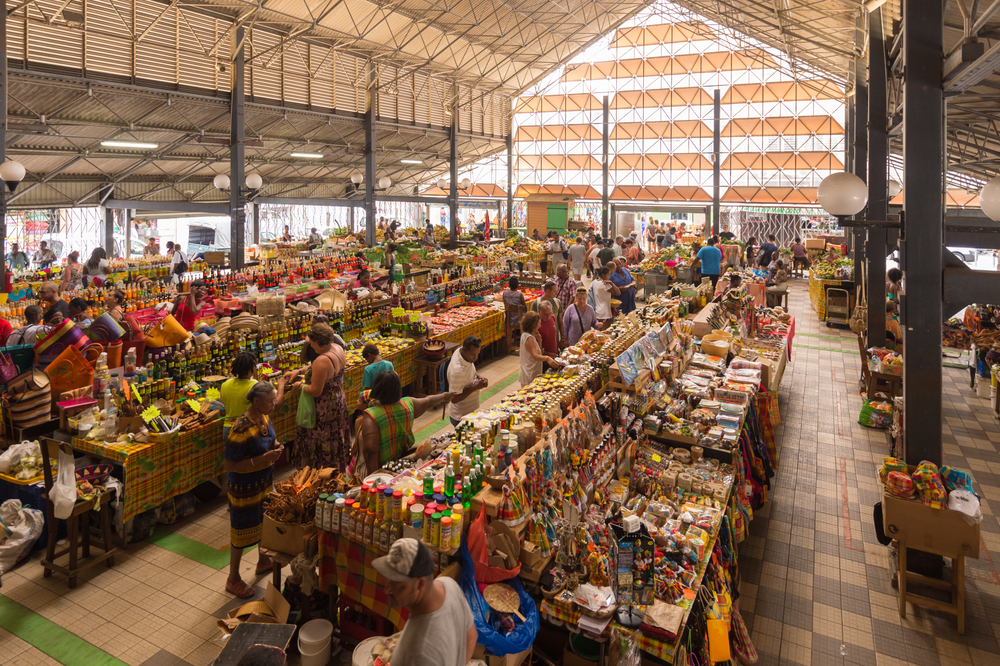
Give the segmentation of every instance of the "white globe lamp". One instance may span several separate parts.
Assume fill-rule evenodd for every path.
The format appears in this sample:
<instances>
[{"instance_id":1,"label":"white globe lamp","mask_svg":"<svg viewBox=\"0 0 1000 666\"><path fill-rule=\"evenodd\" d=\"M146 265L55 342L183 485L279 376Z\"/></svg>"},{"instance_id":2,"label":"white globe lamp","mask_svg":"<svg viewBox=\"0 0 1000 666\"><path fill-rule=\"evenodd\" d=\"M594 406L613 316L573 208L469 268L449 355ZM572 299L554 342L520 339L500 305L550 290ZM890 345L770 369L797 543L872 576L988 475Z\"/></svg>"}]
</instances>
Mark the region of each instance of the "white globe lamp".
<instances>
[{"instance_id":1,"label":"white globe lamp","mask_svg":"<svg viewBox=\"0 0 1000 666\"><path fill-rule=\"evenodd\" d=\"M887 184L888 188L888 194L890 198L892 198L898 195L902 189L900 183L894 180L889 180Z\"/></svg>"},{"instance_id":2,"label":"white globe lamp","mask_svg":"<svg viewBox=\"0 0 1000 666\"><path fill-rule=\"evenodd\" d=\"M500 179L498 183L497 184L500 189L506 189L507 185L507 180L505 179Z\"/></svg>"},{"instance_id":3,"label":"white globe lamp","mask_svg":"<svg viewBox=\"0 0 1000 666\"><path fill-rule=\"evenodd\" d=\"M26 168L20 163L13 160L8 160L0 165L0 177L6 184L10 193L13 193L18 185L26 175Z\"/></svg>"},{"instance_id":4,"label":"white globe lamp","mask_svg":"<svg viewBox=\"0 0 1000 666\"><path fill-rule=\"evenodd\" d=\"M468 189L470 188L472 183L470 178L463 178L461 181L461 185L463 189Z\"/></svg>"},{"instance_id":5,"label":"white globe lamp","mask_svg":"<svg viewBox=\"0 0 1000 666\"><path fill-rule=\"evenodd\" d=\"M378 187L381 189L387 189L391 186L392 182L390 178L386 177L383 177L378 180Z\"/></svg>"},{"instance_id":6,"label":"white globe lamp","mask_svg":"<svg viewBox=\"0 0 1000 666\"><path fill-rule=\"evenodd\" d=\"M258 174L254 173L246 176L245 183L247 188L254 190L260 189L262 187L263 183L262 177Z\"/></svg>"},{"instance_id":7,"label":"white globe lamp","mask_svg":"<svg viewBox=\"0 0 1000 666\"><path fill-rule=\"evenodd\" d=\"M231 182L230 177L224 174L219 174L214 177L213 183L216 188L220 190L229 189Z\"/></svg>"},{"instance_id":8,"label":"white globe lamp","mask_svg":"<svg viewBox=\"0 0 1000 666\"><path fill-rule=\"evenodd\" d=\"M436 184L437 188L441 189L445 189L448 185L448 182L444 179L442 178L437 180Z\"/></svg>"},{"instance_id":9,"label":"white globe lamp","mask_svg":"<svg viewBox=\"0 0 1000 666\"><path fill-rule=\"evenodd\" d=\"M995 177L988 182L979 194L980 204L983 211L988 217L995 221L1000 221L1000 177Z\"/></svg>"},{"instance_id":10,"label":"white globe lamp","mask_svg":"<svg viewBox=\"0 0 1000 666\"><path fill-rule=\"evenodd\" d=\"M821 182L817 192L818 203L830 214L839 217L853 216L863 210L867 202L868 194L868 189L866 185L858 176L845 172L837 172L828 176Z\"/></svg>"},{"instance_id":11,"label":"white globe lamp","mask_svg":"<svg viewBox=\"0 0 1000 666\"><path fill-rule=\"evenodd\" d=\"M350 177L352 183L356 185L360 185L364 179L363 174L359 171L355 170Z\"/></svg>"}]
</instances>

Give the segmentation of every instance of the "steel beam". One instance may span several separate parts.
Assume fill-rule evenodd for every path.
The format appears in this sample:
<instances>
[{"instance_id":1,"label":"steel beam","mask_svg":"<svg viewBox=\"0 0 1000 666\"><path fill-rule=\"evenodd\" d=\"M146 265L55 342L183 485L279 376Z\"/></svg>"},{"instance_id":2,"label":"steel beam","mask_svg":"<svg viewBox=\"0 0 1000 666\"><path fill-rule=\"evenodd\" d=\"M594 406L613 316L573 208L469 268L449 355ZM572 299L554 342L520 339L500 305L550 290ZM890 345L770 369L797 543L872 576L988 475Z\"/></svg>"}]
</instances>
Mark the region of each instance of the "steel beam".
<instances>
[{"instance_id":1,"label":"steel beam","mask_svg":"<svg viewBox=\"0 0 1000 666\"><path fill-rule=\"evenodd\" d=\"M448 200L449 212L449 249L456 249L458 245L458 144L457 136L459 129L459 107L457 91L457 86L452 91L453 98L451 110L451 125L449 165L450 177Z\"/></svg>"},{"instance_id":2,"label":"steel beam","mask_svg":"<svg viewBox=\"0 0 1000 666\"><path fill-rule=\"evenodd\" d=\"M717 236L720 232L720 215L721 155L721 94L719 89L714 89L713 137L713 193L712 216L712 227L713 235Z\"/></svg>"},{"instance_id":3,"label":"steel beam","mask_svg":"<svg viewBox=\"0 0 1000 666\"><path fill-rule=\"evenodd\" d=\"M377 86L377 71L374 63L369 62L368 66L366 94L366 109L364 117L365 157L365 169L364 180L365 186L364 199L366 234L366 246L371 247L377 246L376 230L377 222L375 212L376 159L375 118L378 99Z\"/></svg>"},{"instance_id":4,"label":"steel beam","mask_svg":"<svg viewBox=\"0 0 1000 666\"><path fill-rule=\"evenodd\" d=\"M193 212L203 213L211 215L228 215L230 211L230 205L223 203L204 203L185 201L152 201L107 199L102 206L109 209L133 209L139 211Z\"/></svg>"},{"instance_id":5,"label":"steel beam","mask_svg":"<svg viewBox=\"0 0 1000 666\"><path fill-rule=\"evenodd\" d=\"M3 11L0 20L0 47L2 51L0 59L0 121L4 130L0 146L0 165L6 161L6 135L8 110L7 105L8 78L7 51L7 12ZM0 277L5 277L6 271L7 187L0 182Z\"/></svg>"},{"instance_id":6,"label":"steel beam","mask_svg":"<svg viewBox=\"0 0 1000 666\"><path fill-rule=\"evenodd\" d=\"M607 239L610 233L609 218L609 164L610 160L609 137L610 113L609 96L605 95L603 99L602 130L603 134L602 163L602 238Z\"/></svg>"},{"instance_id":7,"label":"steel beam","mask_svg":"<svg viewBox=\"0 0 1000 666\"><path fill-rule=\"evenodd\" d=\"M135 215L135 209L126 209L124 212L123 217L125 228L125 239L123 251L124 253L124 258L129 259L131 255L132 226Z\"/></svg>"},{"instance_id":8,"label":"steel beam","mask_svg":"<svg viewBox=\"0 0 1000 666\"><path fill-rule=\"evenodd\" d=\"M258 245L260 241L260 203L255 199L251 205L252 223L252 240L254 245Z\"/></svg>"},{"instance_id":9,"label":"steel beam","mask_svg":"<svg viewBox=\"0 0 1000 666\"><path fill-rule=\"evenodd\" d=\"M245 206L246 200L244 187L245 179L245 78L244 29L242 24L232 32L231 95L230 106L231 125L230 130L230 216L231 222L230 245L230 267L234 270L241 270L245 264L245 237L246 217Z\"/></svg>"},{"instance_id":10,"label":"steel beam","mask_svg":"<svg viewBox=\"0 0 1000 666\"><path fill-rule=\"evenodd\" d=\"M980 270L972 270L966 267L947 268L943 269L943 295L946 302L963 307L976 303L994 303L997 299L997 295L1000 291L1000 272Z\"/></svg>"},{"instance_id":11,"label":"steel beam","mask_svg":"<svg viewBox=\"0 0 1000 666\"><path fill-rule=\"evenodd\" d=\"M906 290L903 298L904 362L905 370L903 379L905 403L904 414L905 457L908 463L917 464L924 459L940 465L942 461L942 395L941 338L943 291L943 181L944 95L942 74L944 3L921 0L904 0L903 9L905 35L903 53L906 76L903 85L904 109L903 147L905 180L903 240L901 244L901 262L905 272Z\"/></svg>"},{"instance_id":12,"label":"steel beam","mask_svg":"<svg viewBox=\"0 0 1000 666\"><path fill-rule=\"evenodd\" d=\"M260 204L291 205L333 206L346 207L352 207L354 201L363 201L363 199L317 199L303 198L281 197L256 197L253 202Z\"/></svg>"},{"instance_id":13,"label":"steel beam","mask_svg":"<svg viewBox=\"0 0 1000 666\"><path fill-rule=\"evenodd\" d=\"M954 95L962 93L978 85L1000 68L1000 43L997 43L976 59L967 65L945 83L944 88L947 95Z\"/></svg>"},{"instance_id":14,"label":"steel beam","mask_svg":"<svg viewBox=\"0 0 1000 666\"><path fill-rule=\"evenodd\" d=\"M882 29L882 8L869 14L868 137L868 186L869 190L867 218L877 220L886 220L888 215L888 193L887 178L888 156L887 113L887 73L885 47ZM886 260L886 230L882 228L872 228L867 230L868 243L865 252L867 260L868 334L868 346L885 346L886 320L886 295L885 282Z\"/></svg>"},{"instance_id":15,"label":"steel beam","mask_svg":"<svg viewBox=\"0 0 1000 666\"><path fill-rule=\"evenodd\" d=\"M101 241L101 245L105 250L109 259L114 257L114 209L106 207L104 209L104 223L102 228Z\"/></svg>"},{"instance_id":16,"label":"steel beam","mask_svg":"<svg viewBox=\"0 0 1000 666\"><path fill-rule=\"evenodd\" d=\"M868 84L865 70L863 68L857 75L854 99L855 114L854 127L854 148L853 173L868 184ZM852 232L854 247L854 261L856 266L866 265L866 257L867 229L855 227ZM854 279L856 287L856 293L860 293L862 288L862 271L855 270Z\"/></svg>"},{"instance_id":17,"label":"steel beam","mask_svg":"<svg viewBox=\"0 0 1000 666\"><path fill-rule=\"evenodd\" d=\"M988 22L1000 8L1000 0L993 0L993 2L977 16L973 16L974 22L971 33L974 38L988 23Z\"/></svg>"},{"instance_id":18,"label":"steel beam","mask_svg":"<svg viewBox=\"0 0 1000 666\"><path fill-rule=\"evenodd\" d=\"M509 131L506 138L507 158L507 230L511 229L514 225L515 219L513 209L514 191L515 189L513 171L514 173L514 161L515 159L513 147L513 124L511 121Z\"/></svg>"}]
</instances>

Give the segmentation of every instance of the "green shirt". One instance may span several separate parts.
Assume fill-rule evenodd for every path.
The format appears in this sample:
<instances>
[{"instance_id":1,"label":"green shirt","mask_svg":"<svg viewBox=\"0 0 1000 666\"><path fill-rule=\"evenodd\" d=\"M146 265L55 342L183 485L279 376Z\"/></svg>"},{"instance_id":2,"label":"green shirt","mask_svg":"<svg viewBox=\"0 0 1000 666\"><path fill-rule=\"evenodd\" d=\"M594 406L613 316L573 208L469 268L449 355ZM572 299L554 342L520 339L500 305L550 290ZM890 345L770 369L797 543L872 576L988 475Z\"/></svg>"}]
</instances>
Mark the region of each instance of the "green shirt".
<instances>
[{"instance_id":1,"label":"green shirt","mask_svg":"<svg viewBox=\"0 0 1000 666\"><path fill-rule=\"evenodd\" d=\"M392 363L383 359L366 367L363 374L362 384L363 388L368 389L372 388L375 380L380 373L387 371L393 371L394 367Z\"/></svg>"},{"instance_id":2,"label":"green shirt","mask_svg":"<svg viewBox=\"0 0 1000 666\"><path fill-rule=\"evenodd\" d=\"M221 399L226 409L224 427L232 427L238 418L243 415L249 407L249 403L246 399L246 395L256 383L256 379L238 379L234 378L225 381L220 388Z\"/></svg>"}]
</instances>

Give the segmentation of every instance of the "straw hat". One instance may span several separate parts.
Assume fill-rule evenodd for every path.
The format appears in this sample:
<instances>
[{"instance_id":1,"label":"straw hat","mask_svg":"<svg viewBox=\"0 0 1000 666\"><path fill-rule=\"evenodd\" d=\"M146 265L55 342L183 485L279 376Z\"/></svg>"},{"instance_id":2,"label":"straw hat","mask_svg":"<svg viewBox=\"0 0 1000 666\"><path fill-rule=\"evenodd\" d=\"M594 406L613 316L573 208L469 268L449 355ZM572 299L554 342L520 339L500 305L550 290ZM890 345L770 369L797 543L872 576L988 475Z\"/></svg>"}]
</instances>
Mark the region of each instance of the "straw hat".
<instances>
[{"instance_id":1,"label":"straw hat","mask_svg":"<svg viewBox=\"0 0 1000 666\"><path fill-rule=\"evenodd\" d=\"M331 289L323 292L315 298L319 304L320 309L325 310L342 310L346 307L347 301L347 297L340 291Z\"/></svg>"},{"instance_id":2,"label":"straw hat","mask_svg":"<svg viewBox=\"0 0 1000 666\"><path fill-rule=\"evenodd\" d=\"M195 346L199 346L211 343L211 337L205 333L201 333L195 337L193 343L194 341Z\"/></svg>"},{"instance_id":3,"label":"straw hat","mask_svg":"<svg viewBox=\"0 0 1000 666\"><path fill-rule=\"evenodd\" d=\"M248 313L242 313L230 320L230 330L239 330L248 329L254 331L260 330L259 329L260 324L258 316Z\"/></svg>"}]
</instances>

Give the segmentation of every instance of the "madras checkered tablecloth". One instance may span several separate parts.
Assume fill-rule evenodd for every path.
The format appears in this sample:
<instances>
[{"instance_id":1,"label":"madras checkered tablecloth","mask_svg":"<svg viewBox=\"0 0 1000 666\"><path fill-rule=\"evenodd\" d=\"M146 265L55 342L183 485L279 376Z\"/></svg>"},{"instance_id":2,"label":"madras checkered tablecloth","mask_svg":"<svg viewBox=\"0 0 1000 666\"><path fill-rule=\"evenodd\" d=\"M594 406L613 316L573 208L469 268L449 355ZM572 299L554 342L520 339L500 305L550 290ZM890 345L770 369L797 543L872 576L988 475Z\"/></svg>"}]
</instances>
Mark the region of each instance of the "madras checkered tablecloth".
<instances>
[{"instance_id":1,"label":"madras checkered tablecloth","mask_svg":"<svg viewBox=\"0 0 1000 666\"><path fill-rule=\"evenodd\" d=\"M571 626L576 627L582 614L572 603L568 603L554 599L544 599L539 606L539 612L550 621L554 620ZM648 637L640 632L639 646L642 651L665 661L671 664L677 646L658 639ZM634 631L613 621L606 626L604 631L597 640L604 641L610 640L615 629L623 636L631 636ZM580 633L593 637L593 634L580 630Z\"/></svg>"},{"instance_id":2,"label":"madras checkered tablecloth","mask_svg":"<svg viewBox=\"0 0 1000 666\"><path fill-rule=\"evenodd\" d=\"M112 444L73 438L73 448L123 464L125 475L123 492L125 521L142 512L156 508L165 501L223 473L223 457L222 418L217 421L190 432L180 433L165 442Z\"/></svg>"},{"instance_id":3,"label":"madras checkered tablecloth","mask_svg":"<svg viewBox=\"0 0 1000 666\"><path fill-rule=\"evenodd\" d=\"M832 286L840 288L847 284L852 282L849 280L835 280L831 279L827 280L817 278L814 271L810 271L809 276L809 293L812 306L816 310L818 318L825 321L826 307L826 286ZM851 292L851 302L853 305L854 297Z\"/></svg>"},{"instance_id":4,"label":"madras checkered tablecloth","mask_svg":"<svg viewBox=\"0 0 1000 666\"><path fill-rule=\"evenodd\" d=\"M386 554L373 547L350 539L339 533L320 531L318 535L319 543L319 563L320 589L327 590L331 584L335 584L340 588L340 593L352 602L360 604L373 613L385 618L399 630L405 622L409 612L405 609L395 609L389 606L383 583L379 581L379 575L371 564L375 558Z\"/></svg>"}]
</instances>

